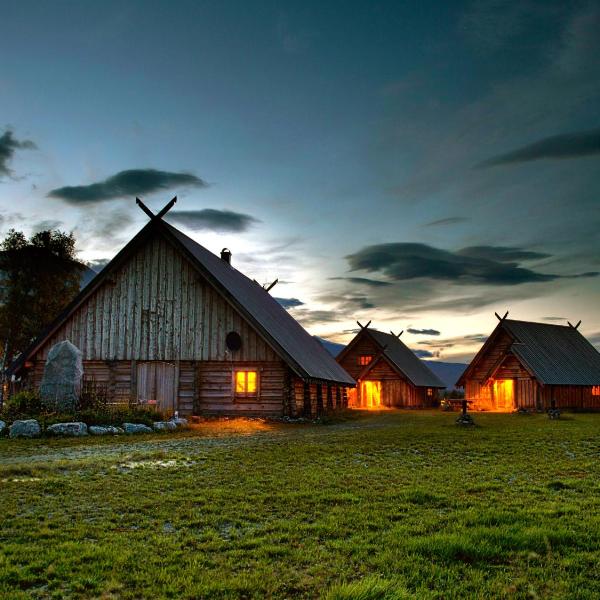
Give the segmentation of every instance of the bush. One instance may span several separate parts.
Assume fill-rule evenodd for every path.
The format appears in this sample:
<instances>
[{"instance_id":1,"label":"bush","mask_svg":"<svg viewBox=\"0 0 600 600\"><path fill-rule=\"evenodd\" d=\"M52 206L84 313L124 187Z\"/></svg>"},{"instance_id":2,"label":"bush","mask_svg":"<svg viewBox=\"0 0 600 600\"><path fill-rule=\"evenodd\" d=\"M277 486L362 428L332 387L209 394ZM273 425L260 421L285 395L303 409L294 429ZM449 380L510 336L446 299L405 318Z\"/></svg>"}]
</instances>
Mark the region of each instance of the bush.
<instances>
[{"instance_id":1,"label":"bush","mask_svg":"<svg viewBox=\"0 0 600 600\"><path fill-rule=\"evenodd\" d=\"M4 401L1 413L2 419L10 422L15 420L31 418L35 418L42 413L41 401L38 392L26 390L13 395Z\"/></svg>"},{"instance_id":2,"label":"bush","mask_svg":"<svg viewBox=\"0 0 600 600\"><path fill-rule=\"evenodd\" d=\"M94 391L88 394L73 413L60 413L44 411L38 393L33 391L21 391L6 400L0 414L0 418L10 423L16 420L25 419L37 419L44 428L56 423L80 421L90 425L112 425L119 426L124 422L142 423L151 426L156 421L162 420L163 416L153 408L133 405L108 405L104 397Z\"/></svg>"}]
</instances>

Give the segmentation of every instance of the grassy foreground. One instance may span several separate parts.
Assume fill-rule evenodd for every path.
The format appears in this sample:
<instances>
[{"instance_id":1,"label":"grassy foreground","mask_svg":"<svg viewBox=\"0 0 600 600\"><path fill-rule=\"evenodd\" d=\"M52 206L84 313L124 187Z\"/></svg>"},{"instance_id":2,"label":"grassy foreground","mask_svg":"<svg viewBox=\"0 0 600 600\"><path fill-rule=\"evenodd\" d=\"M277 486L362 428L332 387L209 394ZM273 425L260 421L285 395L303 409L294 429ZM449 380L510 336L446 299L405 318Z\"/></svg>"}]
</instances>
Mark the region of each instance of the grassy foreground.
<instances>
[{"instance_id":1,"label":"grassy foreground","mask_svg":"<svg viewBox=\"0 0 600 600\"><path fill-rule=\"evenodd\" d=\"M455 414L428 412L365 413L332 425L278 425L240 421L207 423L185 433L109 439L18 441L0 440L0 597L5 598L265 598L388 599L405 598L600 598L600 415L572 414L556 422L537 416L488 414L476 416L477 428L463 430L453 425Z\"/></svg>"}]
</instances>

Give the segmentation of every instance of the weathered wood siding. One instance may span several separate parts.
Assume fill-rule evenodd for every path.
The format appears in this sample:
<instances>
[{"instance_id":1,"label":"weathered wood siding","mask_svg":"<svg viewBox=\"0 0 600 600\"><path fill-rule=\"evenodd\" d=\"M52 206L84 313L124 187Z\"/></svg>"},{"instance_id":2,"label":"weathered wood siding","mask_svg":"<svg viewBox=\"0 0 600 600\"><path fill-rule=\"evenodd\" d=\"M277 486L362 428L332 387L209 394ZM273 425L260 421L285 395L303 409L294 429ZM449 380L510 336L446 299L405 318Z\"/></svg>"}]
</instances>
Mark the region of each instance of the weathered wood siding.
<instances>
[{"instance_id":1,"label":"weathered wood siding","mask_svg":"<svg viewBox=\"0 0 600 600\"><path fill-rule=\"evenodd\" d=\"M155 237L139 250L120 270L83 304L39 352L35 359L45 359L50 347L60 340L68 339L82 350L84 360L197 361L265 361L278 360L276 354L241 316L207 281L202 278L191 264L164 239ZM243 343L240 352L226 355L225 336L232 329L240 333Z\"/></svg>"}]
</instances>

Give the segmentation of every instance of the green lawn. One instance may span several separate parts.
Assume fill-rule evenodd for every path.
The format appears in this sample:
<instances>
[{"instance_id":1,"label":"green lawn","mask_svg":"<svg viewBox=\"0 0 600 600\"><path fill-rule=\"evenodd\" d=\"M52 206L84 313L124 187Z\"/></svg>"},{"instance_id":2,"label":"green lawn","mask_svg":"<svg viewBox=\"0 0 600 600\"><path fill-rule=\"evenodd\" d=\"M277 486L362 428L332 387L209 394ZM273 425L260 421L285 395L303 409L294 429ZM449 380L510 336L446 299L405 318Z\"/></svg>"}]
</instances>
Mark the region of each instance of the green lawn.
<instances>
[{"instance_id":1,"label":"green lawn","mask_svg":"<svg viewBox=\"0 0 600 600\"><path fill-rule=\"evenodd\" d=\"M554 422L543 416L476 414L477 428L456 428L453 414L423 411L363 414L331 425L277 425L239 421L209 423L184 433L103 439L23 441L0 440L0 598L87 598L364 598L600 598L600 415L572 414Z\"/></svg>"}]
</instances>

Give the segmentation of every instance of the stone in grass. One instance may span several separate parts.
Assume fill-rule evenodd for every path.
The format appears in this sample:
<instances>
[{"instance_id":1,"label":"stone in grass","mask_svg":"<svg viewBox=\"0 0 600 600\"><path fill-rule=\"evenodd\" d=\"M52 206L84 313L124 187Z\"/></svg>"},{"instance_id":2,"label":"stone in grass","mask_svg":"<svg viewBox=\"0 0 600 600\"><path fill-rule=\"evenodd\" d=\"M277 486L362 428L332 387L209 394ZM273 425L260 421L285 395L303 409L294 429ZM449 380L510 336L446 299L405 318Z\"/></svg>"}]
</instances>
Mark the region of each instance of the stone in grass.
<instances>
[{"instance_id":1,"label":"stone in grass","mask_svg":"<svg viewBox=\"0 0 600 600\"><path fill-rule=\"evenodd\" d=\"M0 435L2 435L2 434L6 428L6 423L4 421L0 420Z\"/></svg>"},{"instance_id":2,"label":"stone in grass","mask_svg":"<svg viewBox=\"0 0 600 600\"><path fill-rule=\"evenodd\" d=\"M160 421L158 422L154 422L153 425L153 429L156 431L172 431L177 429L177 424L173 421Z\"/></svg>"},{"instance_id":3,"label":"stone in grass","mask_svg":"<svg viewBox=\"0 0 600 600\"><path fill-rule=\"evenodd\" d=\"M37 420L32 419L27 420L17 420L13 422L9 429L9 438L34 438L39 436L41 432L41 428Z\"/></svg>"},{"instance_id":4,"label":"stone in grass","mask_svg":"<svg viewBox=\"0 0 600 600\"><path fill-rule=\"evenodd\" d=\"M136 423L123 423L123 429L126 434L152 433L153 431L151 428L144 424Z\"/></svg>"},{"instance_id":5,"label":"stone in grass","mask_svg":"<svg viewBox=\"0 0 600 600\"><path fill-rule=\"evenodd\" d=\"M61 436L79 437L88 435L88 428L86 424L82 422L69 422L65 423L57 423L52 425L47 428L47 433L54 435Z\"/></svg>"},{"instance_id":6,"label":"stone in grass","mask_svg":"<svg viewBox=\"0 0 600 600\"><path fill-rule=\"evenodd\" d=\"M187 427L188 425L188 420L184 418L176 416L177 417L172 417L169 422L174 423L176 427Z\"/></svg>"},{"instance_id":7,"label":"stone in grass","mask_svg":"<svg viewBox=\"0 0 600 600\"><path fill-rule=\"evenodd\" d=\"M456 419L456 423L457 425L466 426L471 426L475 424L473 418L468 414L462 414Z\"/></svg>"},{"instance_id":8,"label":"stone in grass","mask_svg":"<svg viewBox=\"0 0 600 600\"><path fill-rule=\"evenodd\" d=\"M88 426L88 430L91 435L116 435L124 433L124 431L122 428L114 426L101 426L96 425L92 426Z\"/></svg>"}]
</instances>

